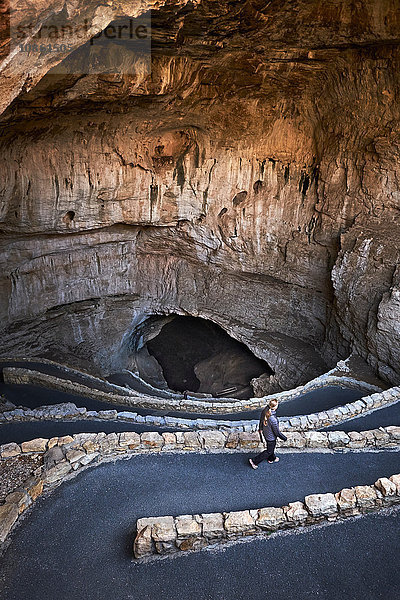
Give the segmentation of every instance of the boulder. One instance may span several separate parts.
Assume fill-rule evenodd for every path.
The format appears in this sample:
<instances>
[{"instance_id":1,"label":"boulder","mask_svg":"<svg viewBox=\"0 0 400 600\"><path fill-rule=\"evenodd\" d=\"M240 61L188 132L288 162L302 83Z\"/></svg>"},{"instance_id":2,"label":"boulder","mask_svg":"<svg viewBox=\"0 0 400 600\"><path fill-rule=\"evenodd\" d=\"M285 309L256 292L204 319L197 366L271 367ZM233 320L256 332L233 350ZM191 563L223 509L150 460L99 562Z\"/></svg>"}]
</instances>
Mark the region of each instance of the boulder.
<instances>
[{"instance_id":1,"label":"boulder","mask_svg":"<svg viewBox=\"0 0 400 600\"><path fill-rule=\"evenodd\" d=\"M389 478L391 482L395 484L396 486L396 492L399 497L400 495L400 474L397 474L393 475Z\"/></svg>"},{"instance_id":2,"label":"boulder","mask_svg":"<svg viewBox=\"0 0 400 600\"><path fill-rule=\"evenodd\" d=\"M201 441L202 447L206 449L223 448L226 441L226 437L221 431L215 430L213 431L203 431L199 432L199 437Z\"/></svg>"},{"instance_id":3,"label":"boulder","mask_svg":"<svg viewBox=\"0 0 400 600\"><path fill-rule=\"evenodd\" d=\"M348 447L353 448L361 448L365 447L366 443L366 440L361 433L357 432L349 432L348 435L350 439L349 444L348 442Z\"/></svg>"},{"instance_id":4,"label":"boulder","mask_svg":"<svg viewBox=\"0 0 400 600\"><path fill-rule=\"evenodd\" d=\"M230 432L228 435L227 440L225 446L230 449L234 449L238 446L239 442L239 433L237 432Z\"/></svg>"},{"instance_id":5,"label":"boulder","mask_svg":"<svg viewBox=\"0 0 400 600\"><path fill-rule=\"evenodd\" d=\"M196 449L200 449L201 447L201 443L199 438L199 434L195 431L190 431L192 432L184 432L183 436L184 438L184 448L187 449L191 450Z\"/></svg>"},{"instance_id":6,"label":"boulder","mask_svg":"<svg viewBox=\"0 0 400 600\"><path fill-rule=\"evenodd\" d=\"M21 449L19 445L15 443L7 443L9 444L5 444L0 447L0 454L1 458L11 458L17 456L21 454Z\"/></svg>"},{"instance_id":7,"label":"boulder","mask_svg":"<svg viewBox=\"0 0 400 600\"><path fill-rule=\"evenodd\" d=\"M74 443L76 443L80 446L84 446L82 445L87 442L96 440L97 434L95 433L78 433L80 434L75 434L73 435Z\"/></svg>"},{"instance_id":8,"label":"boulder","mask_svg":"<svg viewBox=\"0 0 400 600\"><path fill-rule=\"evenodd\" d=\"M116 410L100 410L102 411L98 411L98 418L102 419L111 420L116 419L118 414Z\"/></svg>"},{"instance_id":9,"label":"boulder","mask_svg":"<svg viewBox=\"0 0 400 600\"><path fill-rule=\"evenodd\" d=\"M287 507L284 507L284 513L285 511L287 521L289 525L298 525L303 523L309 518L309 514L306 509L304 504L298 500L297 502L289 503Z\"/></svg>"},{"instance_id":10,"label":"boulder","mask_svg":"<svg viewBox=\"0 0 400 600\"><path fill-rule=\"evenodd\" d=\"M18 509L18 513L20 514L26 510L32 503L32 497L24 490L20 490L22 491L17 491L13 492L6 497L5 502L7 504L15 504Z\"/></svg>"},{"instance_id":11,"label":"boulder","mask_svg":"<svg viewBox=\"0 0 400 600\"><path fill-rule=\"evenodd\" d=\"M173 433L168 432L164 432L163 431L162 436L164 440L164 449L167 447L171 448L175 447L176 443L176 435Z\"/></svg>"},{"instance_id":12,"label":"boulder","mask_svg":"<svg viewBox=\"0 0 400 600\"><path fill-rule=\"evenodd\" d=\"M71 443L73 443L74 439L72 436L66 435L67 436L62 436L58 438L58 445L61 446Z\"/></svg>"},{"instance_id":13,"label":"boulder","mask_svg":"<svg viewBox=\"0 0 400 600\"><path fill-rule=\"evenodd\" d=\"M244 511L239 511L227 513L224 513L224 528L228 534L244 534L250 532L256 531L255 523L255 519L251 515L249 510L242 510Z\"/></svg>"},{"instance_id":14,"label":"boulder","mask_svg":"<svg viewBox=\"0 0 400 600\"><path fill-rule=\"evenodd\" d=\"M207 514L201 514L202 522L203 534L205 538L209 539L222 538L225 534L224 523L224 519L222 513L209 513Z\"/></svg>"},{"instance_id":15,"label":"boulder","mask_svg":"<svg viewBox=\"0 0 400 600\"><path fill-rule=\"evenodd\" d=\"M350 438L348 434L344 432L340 431L329 431L328 434L329 446L333 448L340 447L346 447L350 441Z\"/></svg>"},{"instance_id":16,"label":"boulder","mask_svg":"<svg viewBox=\"0 0 400 600\"><path fill-rule=\"evenodd\" d=\"M334 494L330 493L324 494L317 494L309 495L305 497L305 504L307 509L312 517L327 517L333 515L337 513L337 505L336 500Z\"/></svg>"},{"instance_id":17,"label":"boulder","mask_svg":"<svg viewBox=\"0 0 400 600\"><path fill-rule=\"evenodd\" d=\"M45 469L49 469L56 464L64 460L64 454L60 446L56 445L50 448L44 455L44 465Z\"/></svg>"},{"instance_id":18,"label":"boulder","mask_svg":"<svg viewBox=\"0 0 400 600\"><path fill-rule=\"evenodd\" d=\"M335 496L338 507L340 512L347 514L354 514L357 512L356 509L357 503L356 494L354 488L345 488L338 492Z\"/></svg>"},{"instance_id":19,"label":"boulder","mask_svg":"<svg viewBox=\"0 0 400 600\"><path fill-rule=\"evenodd\" d=\"M306 446L309 448L315 448L328 447L329 443L328 442L328 434L324 432L309 431L304 433L304 437L306 442Z\"/></svg>"},{"instance_id":20,"label":"boulder","mask_svg":"<svg viewBox=\"0 0 400 600\"><path fill-rule=\"evenodd\" d=\"M86 452L90 453L97 452L100 448L100 443L95 439L93 440L89 440L83 443L82 446Z\"/></svg>"},{"instance_id":21,"label":"boulder","mask_svg":"<svg viewBox=\"0 0 400 600\"><path fill-rule=\"evenodd\" d=\"M119 445L123 447L123 446L127 446L131 449L136 449L134 448L140 447L139 446L141 442L141 438L139 434L135 432L124 432L119 434Z\"/></svg>"},{"instance_id":22,"label":"boulder","mask_svg":"<svg viewBox=\"0 0 400 600\"><path fill-rule=\"evenodd\" d=\"M202 529L199 516L186 515L182 515L175 518L176 531L179 538L188 538L201 535Z\"/></svg>"},{"instance_id":23,"label":"boulder","mask_svg":"<svg viewBox=\"0 0 400 600\"><path fill-rule=\"evenodd\" d=\"M138 416L137 413L136 413L129 411L124 411L122 412L118 412L117 417L118 420L127 421L135 421L137 416Z\"/></svg>"},{"instance_id":24,"label":"boulder","mask_svg":"<svg viewBox=\"0 0 400 600\"><path fill-rule=\"evenodd\" d=\"M374 435L375 441L375 445L380 445L378 446L386 445L386 443L390 441L390 437L392 437L382 428L378 428L376 429L370 430L373 435Z\"/></svg>"},{"instance_id":25,"label":"boulder","mask_svg":"<svg viewBox=\"0 0 400 600\"><path fill-rule=\"evenodd\" d=\"M258 432L239 432L239 447L247 449L255 449L262 445L261 444L260 437Z\"/></svg>"},{"instance_id":26,"label":"boulder","mask_svg":"<svg viewBox=\"0 0 400 600\"><path fill-rule=\"evenodd\" d=\"M79 461L83 458L87 456L85 452L80 450L72 449L66 453L66 459L72 464L73 464Z\"/></svg>"},{"instance_id":27,"label":"boulder","mask_svg":"<svg viewBox=\"0 0 400 600\"><path fill-rule=\"evenodd\" d=\"M288 521L282 508L267 507L259 509L258 514L256 521L256 525L262 529L275 530Z\"/></svg>"},{"instance_id":28,"label":"boulder","mask_svg":"<svg viewBox=\"0 0 400 600\"><path fill-rule=\"evenodd\" d=\"M163 436L156 432L146 432L141 434L140 433L141 446L146 449L160 449L164 445L164 441Z\"/></svg>"},{"instance_id":29,"label":"boulder","mask_svg":"<svg viewBox=\"0 0 400 600\"><path fill-rule=\"evenodd\" d=\"M384 497L388 497L395 496L397 491L396 485L394 482L387 478L383 477L384 478L379 478L374 484L377 489L382 493Z\"/></svg>"},{"instance_id":30,"label":"boulder","mask_svg":"<svg viewBox=\"0 0 400 600\"><path fill-rule=\"evenodd\" d=\"M177 535L173 517L171 516L166 516L162 517L157 517L153 519L152 528L152 538L154 542L156 551L160 554L171 551L175 548L175 544Z\"/></svg>"},{"instance_id":31,"label":"boulder","mask_svg":"<svg viewBox=\"0 0 400 600\"><path fill-rule=\"evenodd\" d=\"M94 452L86 454L81 458L80 457L79 463L80 465L85 466L89 464L95 460L99 455L99 453L97 452Z\"/></svg>"},{"instance_id":32,"label":"boulder","mask_svg":"<svg viewBox=\"0 0 400 600\"><path fill-rule=\"evenodd\" d=\"M17 519L19 513L18 506L13 503L7 503L0 506L0 543L4 542L11 528Z\"/></svg>"},{"instance_id":33,"label":"boulder","mask_svg":"<svg viewBox=\"0 0 400 600\"><path fill-rule=\"evenodd\" d=\"M140 558L151 555L153 552L153 544L151 534L152 528L151 524L145 524L146 519L140 519L137 523L137 534L134 541L134 546L133 550L135 558Z\"/></svg>"},{"instance_id":34,"label":"boulder","mask_svg":"<svg viewBox=\"0 0 400 600\"><path fill-rule=\"evenodd\" d=\"M375 489L371 486L356 486L355 490L357 501L357 505L360 509L364 510L365 509L374 508L377 503L377 494Z\"/></svg>"},{"instance_id":35,"label":"boulder","mask_svg":"<svg viewBox=\"0 0 400 600\"><path fill-rule=\"evenodd\" d=\"M115 433L111 433L104 436L104 438L100 439L99 444L99 448L100 452L105 453L111 453L119 448L119 435ZM97 436L97 440L99 439Z\"/></svg>"},{"instance_id":36,"label":"boulder","mask_svg":"<svg viewBox=\"0 0 400 600\"><path fill-rule=\"evenodd\" d=\"M385 428L387 433L391 436L390 437L397 441L400 441L400 427L396 426L390 426Z\"/></svg>"},{"instance_id":37,"label":"boulder","mask_svg":"<svg viewBox=\"0 0 400 600\"><path fill-rule=\"evenodd\" d=\"M30 441L24 442L21 444L22 452L25 453L38 453L45 452L47 445L48 440L43 438L37 438L35 439Z\"/></svg>"},{"instance_id":38,"label":"boulder","mask_svg":"<svg viewBox=\"0 0 400 600\"><path fill-rule=\"evenodd\" d=\"M43 479L39 478L34 478L28 482L26 482L25 486L29 495L32 499L34 501L42 494L43 490L43 483L44 485Z\"/></svg>"},{"instance_id":39,"label":"boulder","mask_svg":"<svg viewBox=\"0 0 400 600\"><path fill-rule=\"evenodd\" d=\"M71 464L67 461L63 461L50 468L49 470L45 472L45 483L51 484L56 482L64 478L72 469Z\"/></svg>"},{"instance_id":40,"label":"boulder","mask_svg":"<svg viewBox=\"0 0 400 600\"><path fill-rule=\"evenodd\" d=\"M289 431L285 434L287 438L286 441L279 440L279 446L283 447L300 448L304 448L306 445L306 434L294 431Z\"/></svg>"}]
</instances>

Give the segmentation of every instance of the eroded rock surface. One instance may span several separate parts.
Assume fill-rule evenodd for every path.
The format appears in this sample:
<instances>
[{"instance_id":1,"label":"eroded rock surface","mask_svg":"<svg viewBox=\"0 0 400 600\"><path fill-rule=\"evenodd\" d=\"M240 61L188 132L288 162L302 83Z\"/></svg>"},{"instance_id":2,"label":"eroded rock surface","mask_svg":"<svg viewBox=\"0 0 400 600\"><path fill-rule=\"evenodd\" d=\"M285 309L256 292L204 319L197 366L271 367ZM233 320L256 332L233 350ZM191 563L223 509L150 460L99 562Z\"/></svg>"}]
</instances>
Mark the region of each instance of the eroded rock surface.
<instances>
[{"instance_id":1,"label":"eroded rock surface","mask_svg":"<svg viewBox=\"0 0 400 600\"><path fill-rule=\"evenodd\" d=\"M7 37L3 30L2 105L0 153L1 209L1 313L3 354L51 356L102 374L129 365L128 340L133 329L149 315L174 313L209 318L248 346L274 369L277 387L289 387L314 376L355 350L387 380L396 384L400 376L398 239L400 231L399 122L399 10L396 0L369 0L361 4L302 0L271 3L253 0L229 3L204 0L196 3L145 2L132 9L131 3L67 3L66 22L75 23L85 16L89 21L88 37L124 15L136 16L153 7L151 69L128 75L121 68L127 56L112 44L107 49L114 71L76 75L81 58L78 40L65 61L65 74L51 72L57 59L49 56L23 64L21 55L7 56ZM61 3L34 1L38 24L48 10L61 10Z\"/></svg>"}]
</instances>

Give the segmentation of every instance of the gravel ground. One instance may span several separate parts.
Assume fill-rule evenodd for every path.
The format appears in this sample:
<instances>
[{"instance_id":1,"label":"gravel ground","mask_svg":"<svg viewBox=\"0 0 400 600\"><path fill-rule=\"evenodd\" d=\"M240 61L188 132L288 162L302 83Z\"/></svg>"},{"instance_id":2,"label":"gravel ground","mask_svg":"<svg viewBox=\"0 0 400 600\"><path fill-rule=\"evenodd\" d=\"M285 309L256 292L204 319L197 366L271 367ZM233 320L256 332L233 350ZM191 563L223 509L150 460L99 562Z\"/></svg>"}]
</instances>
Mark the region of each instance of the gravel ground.
<instances>
[{"instance_id":1,"label":"gravel ground","mask_svg":"<svg viewBox=\"0 0 400 600\"><path fill-rule=\"evenodd\" d=\"M42 466L43 460L42 456L36 455L32 455L28 456L20 456L0 461L0 502L3 502L8 494L15 490L21 485Z\"/></svg>"}]
</instances>

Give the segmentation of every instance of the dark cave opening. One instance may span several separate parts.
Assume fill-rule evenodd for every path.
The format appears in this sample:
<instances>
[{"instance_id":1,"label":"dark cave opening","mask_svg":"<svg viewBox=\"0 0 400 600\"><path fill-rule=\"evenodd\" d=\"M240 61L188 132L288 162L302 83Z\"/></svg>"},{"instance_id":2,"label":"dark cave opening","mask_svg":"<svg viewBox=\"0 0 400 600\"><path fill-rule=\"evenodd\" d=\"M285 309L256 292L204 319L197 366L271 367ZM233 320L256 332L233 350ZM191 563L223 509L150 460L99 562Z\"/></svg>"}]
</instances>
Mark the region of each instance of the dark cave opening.
<instances>
[{"instance_id":1,"label":"dark cave opening","mask_svg":"<svg viewBox=\"0 0 400 600\"><path fill-rule=\"evenodd\" d=\"M273 371L266 362L256 357L246 345L232 338L219 326L212 322L202 318L177 315L164 324L158 334L145 343L149 354L155 358L161 367L164 376L169 388L179 392L185 391L240 398L250 398L253 394L253 390L250 384L251 380L264 374L271 375Z\"/></svg>"}]
</instances>

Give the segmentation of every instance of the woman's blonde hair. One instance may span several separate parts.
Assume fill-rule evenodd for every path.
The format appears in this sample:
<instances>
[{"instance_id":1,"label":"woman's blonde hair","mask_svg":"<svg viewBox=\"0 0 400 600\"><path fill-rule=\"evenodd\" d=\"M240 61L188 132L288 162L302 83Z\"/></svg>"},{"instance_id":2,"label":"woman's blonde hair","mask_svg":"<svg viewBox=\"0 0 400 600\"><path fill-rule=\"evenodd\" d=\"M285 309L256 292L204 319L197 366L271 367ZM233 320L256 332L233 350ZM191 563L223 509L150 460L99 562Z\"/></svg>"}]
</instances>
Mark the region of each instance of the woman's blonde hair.
<instances>
[{"instance_id":1,"label":"woman's blonde hair","mask_svg":"<svg viewBox=\"0 0 400 600\"><path fill-rule=\"evenodd\" d=\"M270 401L266 411L265 410L264 419L264 425L266 425L271 415L272 410L275 410L278 405L278 400L275 399Z\"/></svg>"}]
</instances>

